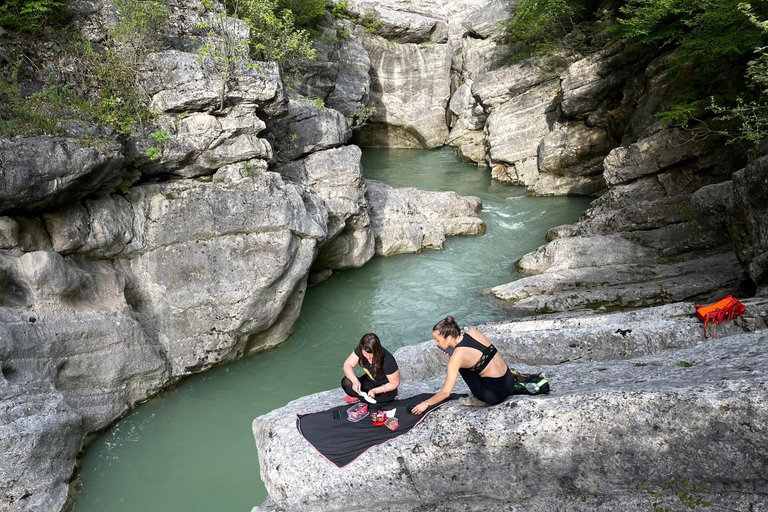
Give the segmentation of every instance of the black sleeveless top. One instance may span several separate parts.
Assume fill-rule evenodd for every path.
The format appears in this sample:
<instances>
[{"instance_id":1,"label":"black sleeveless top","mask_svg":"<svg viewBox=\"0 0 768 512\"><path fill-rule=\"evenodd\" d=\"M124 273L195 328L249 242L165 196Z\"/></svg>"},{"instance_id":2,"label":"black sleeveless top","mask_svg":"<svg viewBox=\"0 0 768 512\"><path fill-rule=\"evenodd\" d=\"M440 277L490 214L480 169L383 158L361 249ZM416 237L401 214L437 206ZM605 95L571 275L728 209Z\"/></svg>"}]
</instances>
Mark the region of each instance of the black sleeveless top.
<instances>
[{"instance_id":1,"label":"black sleeveless top","mask_svg":"<svg viewBox=\"0 0 768 512\"><path fill-rule=\"evenodd\" d=\"M461 342L456 345L456 348L463 347L474 348L482 353L480 358L476 364L470 368L465 369L474 373L481 373L497 353L497 349L493 344L486 346L474 339L470 335L465 333Z\"/></svg>"}]
</instances>

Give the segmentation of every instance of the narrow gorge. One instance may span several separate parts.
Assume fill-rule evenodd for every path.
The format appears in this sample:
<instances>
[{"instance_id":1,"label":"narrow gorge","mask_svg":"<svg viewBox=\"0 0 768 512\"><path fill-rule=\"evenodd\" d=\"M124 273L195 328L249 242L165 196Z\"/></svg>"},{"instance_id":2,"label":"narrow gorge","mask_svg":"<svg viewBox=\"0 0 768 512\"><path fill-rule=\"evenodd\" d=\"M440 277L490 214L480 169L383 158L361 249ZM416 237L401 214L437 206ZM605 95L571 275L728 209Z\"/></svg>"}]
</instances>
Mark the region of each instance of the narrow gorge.
<instances>
[{"instance_id":1,"label":"narrow gorge","mask_svg":"<svg viewBox=\"0 0 768 512\"><path fill-rule=\"evenodd\" d=\"M326 391L296 400L253 421L261 475L270 497L253 511L410 510L649 510L649 492L682 478L707 487L707 499L722 510L762 511L768 501L767 363L768 345L768 163L759 144L753 159L718 135L702 136L660 118L693 73L675 63L676 48L639 46L618 38L591 52L575 46L511 62L504 30L521 2L466 0L333 0L313 43L318 59L297 65L289 76L276 62L257 62L240 53L222 66L221 51L247 47L252 28L214 1L172 0L158 46L142 55L138 44L121 46L120 58L135 61L133 81L147 98L150 116L126 134L69 110L55 112L53 127L41 133L3 133L0 143L0 510L60 512L75 503L79 454L93 438L136 407L194 375L280 345L294 330L308 288L382 257L440 249L450 235L485 235L481 200L473 195L395 187L363 177L360 148L451 148L459 160L477 165L500 185L523 187L531 196L584 196L595 199L577 222L549 229L546 244L509 263L511 282L497 282L484 293L511 311L509 320L481 327L517 370L544 370L554 384L551 396L518 398L469 414L455 403L436 411L419 427L340 471L316 455L295 429L295 414L337 406L339 391ZM10 106L11 88L31 98L53 80L62 86L81 74L81 63L51 41L38 41L0 27L1 99ZM396 353L405 379L402 395L438 390L446 361L428 344L413 339ZM105 46L122 22L119 1L72 1L70 27L91 47ZM745 302L747 313L719 328L719 339L704 339L692 304L714 302L729 293ZM8 127L19 111L0 105L0 120ZM599 12L617 12L612 2L604 2Z\"/></svg>"}]
</instances>

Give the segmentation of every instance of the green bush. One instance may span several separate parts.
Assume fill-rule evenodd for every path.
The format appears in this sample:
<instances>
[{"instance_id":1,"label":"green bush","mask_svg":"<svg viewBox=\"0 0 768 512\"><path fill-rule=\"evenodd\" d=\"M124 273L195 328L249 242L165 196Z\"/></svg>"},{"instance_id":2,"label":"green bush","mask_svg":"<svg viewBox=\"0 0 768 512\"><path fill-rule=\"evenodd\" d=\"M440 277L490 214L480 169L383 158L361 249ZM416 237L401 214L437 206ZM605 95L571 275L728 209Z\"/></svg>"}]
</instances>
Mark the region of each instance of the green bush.
<instances>
[{"instance_id":1,"label":"green bush","mask_svg":"<svg viewBox=\"0 0 768 512\"><path fill-rule=\"evenodd\" d=\"M251 56L256 60L270 60L279 62L283 66L290 68L306 60L315 60L316 54L311 38L326 9L325 3L317 0L227 0L226 5L229 13L246 21L251 29Z\"/></svg>"},{"instance_id":2,"label":"green bush","mask_svg":"<svg viewBox=\"0 0 768 512\"><path fill-rule=\"evenodd\" d=\"M118 14L119 23L110 30L110 36L117 43L130 45L140 53L145 54L160 49L161 45L161 36L165 31L165 27L170 17L167 0L111 0Z\"/></svg>"},{"instance_id":3,"label":"green bush","mask_svg":"<svg viewBox=\"0 0 768 512\"><path fill-rule=\"evenodd\" d=\"M0 7L0 27L20 32L31 33L38 33L46 28L63 26L67 21L67 6L65 2L54 0L5 0Z\"/></svg>"},{"instance_id":4,"label":"green bush","mask_svg":"<svg viewBox=\"0 0 768 512\"><path fill-rule=\"evenodd\" d=\"M515 7L513 18L505 27L507 41L510 46L510 58L514 61L529 57L533 55L542 54L570 44L566 36L578 26L594 20L597 16L596 9L600 3L593 0L523 0Z\"/></svg>"}]
</instances>

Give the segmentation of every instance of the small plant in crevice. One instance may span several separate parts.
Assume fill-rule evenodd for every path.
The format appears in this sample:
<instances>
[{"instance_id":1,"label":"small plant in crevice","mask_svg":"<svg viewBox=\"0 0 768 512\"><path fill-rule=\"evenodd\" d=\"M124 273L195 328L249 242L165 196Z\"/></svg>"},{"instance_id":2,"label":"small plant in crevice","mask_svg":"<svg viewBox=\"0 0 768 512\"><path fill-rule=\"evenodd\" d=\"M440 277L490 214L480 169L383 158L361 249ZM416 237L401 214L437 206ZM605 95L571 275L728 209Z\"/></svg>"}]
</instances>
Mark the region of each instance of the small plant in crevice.
<instances>
[{"instance_id":1,"label":"small plant in crevice","mask_svg":"<svg viewBox=\"0 0 768 512\"><path fill-rule=\"evenodd\" d=\"M160 129L162 130L157 130L150 133L149 136L155 143L156 145L151 146L145 151L148 157L153 160L160 158L166 142L171 138L171 134L168 131Z\"/></svg>"},{"instance_id":2,"label":"small plant in crevice","mask_svg":"<svg viewBox=\"0 0 768 512\"><path fill-rule=\"evenodd\" d=\"M651 504L653 512L671 512L675 510L679 510L681 506L691 510L701 507L711 507L711 501L706 497L712 490L701 484L695 483L685 477L671 477L660 488L654 489L644 485L637 485L636 488L641 491L647 491L653 499Z\"/></svg>"}]
</instances>

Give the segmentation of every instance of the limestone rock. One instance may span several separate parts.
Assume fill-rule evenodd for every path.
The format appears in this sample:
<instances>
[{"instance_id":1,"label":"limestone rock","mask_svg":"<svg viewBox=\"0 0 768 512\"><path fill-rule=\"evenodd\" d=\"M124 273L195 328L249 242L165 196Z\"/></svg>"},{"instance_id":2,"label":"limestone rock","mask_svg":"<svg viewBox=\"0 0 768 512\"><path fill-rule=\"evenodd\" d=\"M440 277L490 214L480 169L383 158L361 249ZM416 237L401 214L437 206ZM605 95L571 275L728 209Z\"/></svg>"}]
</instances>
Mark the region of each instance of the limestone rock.
<instances>
[{"instance_id":1,"label":"limestone rock","mask_svg":"<svg viewBox=\"0 0 768 512\"><path fill-rule=\"evenodd\" d=\"M359 114L370 89L369 71L371 63L367 52L359 40L353 37L344 37L332 44L326 41L321 40L316 43L318 60L301 64L299 78L294 86L299 94L309 97L316 97L322 99L326 106L339 111L351 122ZM338 30L353 32L353 24L346 20L336 20L332 26L324 26L322 34L329 39L334 39Z\"/></svg>"},{"instance_id":2,"label":"limestone rock","mask_svg":"<svg viewBox=\"0 0 768 512\"><path fill-rule=\"evenodd\" d=\"M736 254L752 280L756 284L761 295L766 295L768 280L768 201L766 196L768 188L768 158L762 157L742 170L735 172L732 177L733 199L732 213L726 217L728 229Z\"/></svg>"},{"instance_id":3,"label":"limestone rock","mask_svg":"<svg viewBox=\"0 0 768 512\"><path fill-rule=\"evenodd\" d=\"M492 76L491 70L498 67L498 63L504 48L492 39L478 39L470 37L463 37L459 40L460 44L454 51L454 58L453 67L455 72L459 73L462 83L472 87L475 81L486 74ZM508 77L514 80L516 76L509 72Z\"/></svg>"},{"instance_id":4,"label":"limestone rock","mask_svg":"<svg viewBox=\"0 0 768 512\"><path fill-rule=\"evenodd\" d=\"M585 176L602 174L603 168L603 158L616 146L616 142L607 133L604 129L597 127L589 127L580 122L556 123L550 132L539 143L537 156L539 168L539 172L565 176Z\"/></svg>"},{"instance_id":5,"label":"limestone rock","mask_svg":"<svg viewBox=\"0 0 768 512\"><path fill-rule=\"evenodd\" d=\"M65 402L62 396L52 385L32 382L16 383L13 367L2 368L6 378L0 377L0 401L3 405L3 413L0 417L0 508L11 511L30 512L41 510L61 510L66 502L69 489L69 481L84 432L80 416ZM0 332L0 340L5 339L4 335Z\"/></svg>"},{"instance_id":6,"label":"limestone rock","mask_svg":"<svg viewBox=\"0 0 768 512\"><path fill-rule=\"evenodd\" d=\"M411 44L393 45L383 38L369 35L357 28L354 35L361 40L369 55L371 63L371 90L366 104L374 110L366 126L362 127L357 135L359 145L371 147L405 147L430 149L442 146L448 134L445 110L450 97L450 76L452 53L447 45L440 44L431 46Z\"/></svg>"},{"instance_id":7,"label":"limestone rock","mask_svg":"<svg viewBox=\"0 0 768 512\"><path fill-rule=\"evenodd\" d=\"M422 43L427 42L444 43L448 35L447 25L445 21L430 16L423 12L417 12L413 9L405 10L395 2L374 2L353 0L347 3L348 11L356 17L374 21L372 31L376 34L389 40L399 43Z\"/></svg>"},{"instance_id":8,"label":"limestone rock","mask_svg":"<svg viewBox=\"0 0 768 512\"><path fill-rule=\"evenodd\" d=\"M622 264L629 264L639 261L654 261L658 255L657 251L641 246L626 239L617 234L604 236L598 235L587 237L574 237L555 240L522 257L517 264L518 269L525 273L536 273L582 267L603 267L607 265Z\"/></svg>"},{"instance_id":9,"label":"limestone rock","mask_svg":"<svg viewBox=\"0 0 768 512\"><path fill-rule=\"evenodd\" d=\"M545 56L528 59L518 63L482 73L475 77L472 86L472 93L488 112L492 111L513 98L523 93L535 90L546 82L550 82L549 91L553 87L559 87L559 83L551 82L553 64L549 61L554 58Z\"/></svg>"},{"instance_id":10,"label":"limestone rock","mask_svg":"<svg viewBox=\"0 0 768 512\"><path fill-rule=\"evenodd\" d=\"M482 9L475 11L462 21L462 26L471 34L482 39L486 39L492 36L497 35L502 31L505 24L512 16L512 10L509 3L498 0L494 0Z\"/></svg>"},{"instance_id":11,"label":"limestone rock","mask_svg":"<svg viewBox=\"0 0 768 512\"><path fill-rule=\"evenodd\" d=\"M562 76L562 111L566 116L583 120L589 114L596 111L607 111L619 106L621 100L622 90L629 79L642 71L645 63L645 56L631 51L626 51L623 43L617 43L606 49L571 64Z\"/></svg>"},{"instance_id":12,"label":"limestone rock","mask_svg":"<svg viewBox=\"0 0 768 512\"><path fill-rule=\"evenodd\" d=\"M0 249L10 249L16 247L20 241L18 239L19 235L19 225L12 217L0 217Z\"/></svg>"},{"instance_id":13,"label":"limestone rock","mask_svg":"<svg viewBox=\"0 0 768 512\"><path fill-rule=\"evenodd\" d=\"M705 138L701 140L689 140L690 136L679 130L664 130L628 146L619 147L610 152L604 161L605 172L604 176L607 184L614 185L627 182L651 174L656 174L673 166L678 166L682 164L690 164L694 170L701 170L713 166L711 159L703 158L715 151L719 144L712 138Z\"/></svg>"},{"instance_id":14,"label":"limestone rock","mask_svg":"<svg viewBox=\"0 0 768 512\"><path fill-rule=\"evenodd\" d=\"M531 89L524 93L520 94L497 108L490 114L486 125L487 141L489 145L489 155L492 163L501 162L509 164L514 164L523 160L536 158L538 146L542 138L550 132L550 124L547 116L553 117L557 106L556 99L559 89L559 83L554 80Z\"/></svg>"},{"instance_id":15,"label":"limestone rock","mask_svg":"<svg viewBox=\"0 0 768 512\"><path fill-rule=\"evenodd\" d=\"M270 122L270 130L275 140L276 160L280 162L290 162L308 154L339 146L348 142L351 137L351 130L347 121L343 115L336 110L317 105L309 99L298 96L290 99L288 103L288 115Z\"/></svg>"},{"instance_id":16,"label":"limestone rock","mask_svg":"<svg viewBox=\"0 0 768 512\"><path fill-rule=\"evenodd\" d=\"M714 342L701 343L699 332L667 322L658 326L640 323L637 356L624 361L573 363L534 367L546 373L554 388L549 396L515 396L495 407L467 409L453 402L441 408L407 434L367 452L341 471L318 455L295 428L295 414L322 410L339 403L339 391L331 391L300 399L254 420L253 431L259 451L261 474L271 498L266 510L294 511L337 510L375 507L391 511L441 510L528 510L532 502L539 508L578 510L646 510L654 496L637 488L639 484L657 490L675 475L680 460L686 460L686 477L711 489L706 498L726 508L754 506L762 502L766 489L762 477L766 470L765 454L754 447L768 445L764 430L742 427L742 421L754 426L756 417L768 419L765 397L768 346L766 330L736 335ZM442 384L442 376L429 380L407 382L400 387L403 396L436 391ZM559 341L585 347L584 317L575 319ZM727 486L712 461L734 468ZM515 357L509 362L523 372L531 368ZM677 345L690 347L658 354L656 350ZM602 325L602 337L608 339L614 326ZM360 481L358 468L364 468L369 477ZM637 324L623 323L629 336ZM500 350L507 351L506 341L497 340ZM649 339L658 340L654 346L642 346ZM328 488L355 491L327 493ZM730 485L738 482L750 491ZM617 340L625 339L620 333L613 333ZM684 360L689 367L675 365Z\"/></svg>"},{"instance_id":17,"label":"limestone rock","mask_svg":"<svg viewBox=\"0 0 768 512\"><path fill-rule=\"evenodd\" d=\"M66 500L75 459L87 434L104 428L138 402L154 394L168 383L166 363L158 344L145 336L143 328L133 316L126 301L125 280L109 263L67 259L53 252L30 252L19 257L0 255L0 265L14 290L27 295L22 300L8 301L8 290L4 289L0 320L0 400L6 414L0 415L1 446L0 485L0 505L10 505L12 510L59 510Z\"/></svg>"},{"instance_id":18,"label":"limestone rock","mask_svg":"<svg viewBox=\"0 0 768 512\"><path fill-rule=\"evenodd\" d=\"M15 217L19 229L18 232L18 248L25 252L42 251L48 251L52 250L51 240L49 234L40 218L34 217Z\"/></svg>"},{"instance_id":19,"label":"limestone rock","mask_svg":"<svg viewBox=\"0 0 768 512\"><path fill-rule=\"evenodd\" d=\"M51 209L80 199L100 189L120 175L125 159L116 150L81 147L73 140L44 136L16 139L0 139L0 213L12 211L23 212L33 212L45 209Z\"/></svg>"},{"instance_id":20,"label":"limestone rock","mask_svg":"<svg viewBox=\"0 0 768 512\"><path fill-rule=\"evenodd\" d=\"M663 351L692 348L702 343L702 324L695 315L695 306L691 303L675 303L629 311L599 314L587 310L566 314L557 313L528 317L515 321L484 324L478 327L497 347L508 364L520 371L529 371L542 365L558 365L564 363L606 362L623 360L664 353ZM423 380L445 375L448 358L435 347L433 340L397 349L396 356L401 374L405 381ZM718 331L719 339L765 328L768 303L765 299L745 299L746 313L734 321L721 324Z\"/></svg>"},{"instance_id":21,"label":"limestone rock","mask_svg":"<svg viewBox=\"0 0 768 512\"><path fill-rule=\"evenodd\" d=\"M539 313L576 310L587 307L601 310L644 306L686 300L696 300L704 303L719 300L723 296L739 289L739 264L733 253L723 252L699 257L678 263L660 264L636 263L613 264L604 266L583 266L546 272L539 275L524 277L510 283L492 288L492 293L500 299L514 301L514 309L535 311Z\"/></svg>"},{"instance_id":22,"label":"limestone rock","mask_svg":"<svg viewBox=\"0 0 768 512\"><path fill-rule=\"evenodd\" d=\"M197 54L174 50L167 50L147 56L146 69L139 77L141 84L152 98L150 107L156 112L198 112L219 107L221 84L221 77L210 60L202 58ZM261 63L249 69L244 61L234 75L233 85L225 89L226 100L235 104L243 103L251 105L258 109L269 109L271 104L275 103L279 105L282 100L283 91L278 68L276 63Z\"/></svg>"},{"instance_id":23,"label":"limestone rock","mask_svg":"<svg viewBox=\"0 0 768 512\"><path fill-rule=\"evenodd\" d=\"M375 180L366 180L371 214L371 224L376 240L376 254L387 256L395 254L421 252L422 248L441 249L446 236L457 235L480 235L485 233L485 224L475 215L481 208L481 201L475 197L462 197L453 192L429 192L411 188L396 189Z\"/></svg>"},{"instance_id":24,"label":"limestone rock","mask_svg":"<svg viewBox=\"0 0 768 512\"><path fill-rule=\"evenodd\" d=\"M367 200L365 196L366 188L360 164L361 150L356 146L346 146L314 153L306 158L281 167L279 171L285 177L306 186L316 193L323 202L328 212L327 223L328 237L328 245L322 247L315 266L319 268L341 269L361 266L374 255L374 239L370 224Z\"/></svg>"},{"instance_id":25,"label":"limestone rock","mask_svg":"<svg viewBox=\"0 0 768 512\"><path fill-rule=\"evenodd\" d=\"M89 214L85 207L80 203L73 203L55 212L47 213L43 215L46 228L51 237L53 250L61 254L67 254L72 252L85 245L90 233L90 219Z\"/></svg>"}]
</instances>

